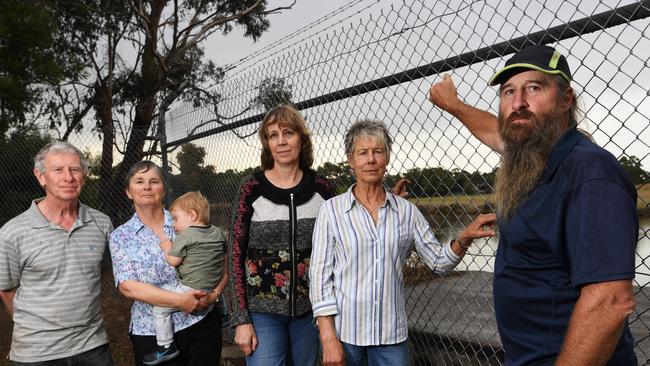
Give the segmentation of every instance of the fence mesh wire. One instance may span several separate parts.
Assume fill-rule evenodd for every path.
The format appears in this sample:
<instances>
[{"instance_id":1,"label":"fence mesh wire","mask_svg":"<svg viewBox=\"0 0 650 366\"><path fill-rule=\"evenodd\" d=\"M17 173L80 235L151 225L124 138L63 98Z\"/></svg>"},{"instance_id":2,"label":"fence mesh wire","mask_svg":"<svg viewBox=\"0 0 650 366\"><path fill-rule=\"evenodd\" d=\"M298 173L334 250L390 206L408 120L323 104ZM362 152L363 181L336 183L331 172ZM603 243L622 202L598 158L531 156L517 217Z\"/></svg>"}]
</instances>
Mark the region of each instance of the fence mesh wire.
<instances>
[{"instance_id":1,"label":"fence mesh wire","mask_svg":"<svg viewBox=\"0 0 650 366\"><path fill-rule=\"evenodd\" d=\"M650 83L650 1L586 0L477 1L359 0L347 4L347 15L328 25L316 24L230 66L222 83L218 85L219 102L208 107L197 108L189 104L178 104L166 114L164 156L171 165L170 181L174 197L188 190L200 190L211 200L213 223L227 229L232 202L242 177L259 165L260 145L256 134L263 112L279 102L290 101L296 104L308 121L315 145L315 169L329 177L342 193L352 182L343 151L343 135L350 122L366 117L385 121L395 142L386 182L390 186L399 176L411 179L410 198L427 217L440 240L447 240L479 212L493 211L494 170L500 157L470 135L462 125L450 115L432 106L427 99L428 88L446 71L454 78L460 98L470 104L494 113L498 103L496 89L487 85L487 81L512 53L527 43L544 43L554 46L566 56L574 74L572 85L581 99L581 109L586 115L580 126L593 134L595 141L618 157L633 178L639 194L638 206L641 224L636 254L635 294L638 306L630 321L640 364L650 364L650 319L648 315L650 270L650 174L643 169L650 166L650 98L647 90ZM454 272L442 275L431 274L414 255L409 258L405 280L411 354L413 365L501 365L503 357L493 312L491 282L497 240L477 241ZM31 171L31 161L20 156L33 156L43 142L33 137L20 143L28 152L2 145L2 156L7 158L0 178L1 224L26 208L30 199L38 196L38 185L17 172ZM70 141L82 147L97 146L97 139L86 134L73 137ZM92 178L82 198L91 203L95 194Z\"/></svg>"},{"instance_id":2,"label":"fence mesh wire","mask_svg":"<svg viewBox=\"0 0 650 366\"><path fill-rule=\"evenodd\" d=\"M591 1L435 1L406 1L365 9L362 18L315 33L306 32L294 42L287 41L282 47L234 65L218 91L223 100L210 108L178 107L170 113L166 127L172 165L176 164L185 189L214 190L216 224L226 225L229 215L228 204L237 187L237 177L259 165L260 144L255 133L265 109L288 98L300 108L312 132L315 145L315 168L336 182L340 193L352 183L345 167L342 139L348 124L359 118L382 119L388 126L395 143L388 174L390 183L398 176L411 178L411 199L423 211L440 239L447 239L479 212L493 210L492 187L498 156L473 138L460 123L427 102L428 88L446 71L455 79L460 97L470 104L494 112L498 93L486 82L515 50L527 43L548 43L566 55L574 73L573 86L581 97L581 108L586 116L580 126L593 134L595 141L631 166L644 167L650 163L649 130L650 101L648 97L650 45L647 2ZM432 276L414 255L408 262L406 278L406 291L412 362L418 365L469 365L502 364L502 353L493 313L491 287L496 239L475 244L454 273ZM648 212L648 176L643 174L635 182L639 191L639 209L642 219L638 246L635 288L638 310L629 318L637 342L636 351L642 365L648 363L650 348L650 320L647 315L650 247ZM210 179L200 174L190 179L178 163L177 153L184 158L197 149L203 165L214 171Z\"/></svg>"}]
</instances>

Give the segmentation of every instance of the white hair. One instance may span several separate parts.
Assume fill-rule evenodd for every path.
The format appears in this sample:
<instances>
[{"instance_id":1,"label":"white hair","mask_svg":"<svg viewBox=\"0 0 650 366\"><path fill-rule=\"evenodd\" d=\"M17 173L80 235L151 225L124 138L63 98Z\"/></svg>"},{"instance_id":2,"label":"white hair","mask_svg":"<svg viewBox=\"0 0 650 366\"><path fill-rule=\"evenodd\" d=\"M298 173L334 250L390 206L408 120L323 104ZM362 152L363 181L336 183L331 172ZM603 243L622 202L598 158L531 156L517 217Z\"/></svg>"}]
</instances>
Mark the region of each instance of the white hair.
<instances>
[{"instance_id":1,"label":"white hair","mask_svg":"<svg viewBox=\"0 0 650 366\"><path fill-rule=\"evenodd\" d=\"M47 144L38 152L34 158L34 168L43 173L45 172L44 162L47 156L51 154L62 154L60 153L74 154L78 155L83 169L84 175L88 175L89 169L88 167L89 165L88 161L81 151L76 147L68 142L64 141L56 141Z\"/></svg>"}]
</instances>

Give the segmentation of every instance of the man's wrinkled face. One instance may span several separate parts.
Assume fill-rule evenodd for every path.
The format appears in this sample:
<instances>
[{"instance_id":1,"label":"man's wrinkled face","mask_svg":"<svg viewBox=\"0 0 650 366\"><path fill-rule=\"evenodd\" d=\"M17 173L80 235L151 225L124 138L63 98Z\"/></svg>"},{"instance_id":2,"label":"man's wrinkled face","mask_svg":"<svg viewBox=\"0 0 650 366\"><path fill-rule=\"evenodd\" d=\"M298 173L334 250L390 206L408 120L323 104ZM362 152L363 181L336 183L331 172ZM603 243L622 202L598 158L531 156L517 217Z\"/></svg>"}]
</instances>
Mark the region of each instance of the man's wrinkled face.
<instances>
[{"instance_id":1,"label":"man's wrinkled face","mask_svg":"<svg viewBox=\"0 0 650 366\"><path fill-rule=\"evenodd\" d=\"M506 145L511 144L523 144L530 138L536 128L547 128L541 125L546 116L558 116L560 111L565 109L557 89L555 78L540 71L531 70L517 73L501 85L499 92L500 97L499 116L499 132ZM561 119L553 122L561 125L566 123Z\"/></svg>"},{"instance_id":2,"label":"man's wrinkled face","mask_svg":"<svg viewBox=\"0 0 650 366\"><path fill-rule=\"evenodd\" d=\"M85 181L85 174L79 155L72 153L49 153L44 160L44 172L40 172L37 168L34 173L45 192L48 197L63 201L72 201L78 199Z\"/></svg>"},{"instance_id":3,"label":"man's wrinkled face","mask_svg":"<svg viewBox=\"0 0 650 366\"><path fill-rule=\"evenodd\" d=\"M505 148L501 157L501 163L496 179L496 193L497 209L500 215L508 217L522 204L536 185L546 166L550 155L556 143L568 126L569 112L573 98L572 90L568 88L565 96L558 91L557 78L538 71L526 71L512 76L500 88L499 133L504 143Z\"/></svg>"}]
</instances>

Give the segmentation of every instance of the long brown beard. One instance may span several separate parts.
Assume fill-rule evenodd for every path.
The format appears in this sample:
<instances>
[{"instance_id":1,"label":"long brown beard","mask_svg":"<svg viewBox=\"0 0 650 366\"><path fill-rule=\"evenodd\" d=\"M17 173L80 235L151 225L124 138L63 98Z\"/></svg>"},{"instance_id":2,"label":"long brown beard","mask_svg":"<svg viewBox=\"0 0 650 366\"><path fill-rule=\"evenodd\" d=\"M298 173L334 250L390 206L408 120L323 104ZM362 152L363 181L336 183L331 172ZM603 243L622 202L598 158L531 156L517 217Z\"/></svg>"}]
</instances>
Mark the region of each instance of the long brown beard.
<instances>
[{"instance_id":1,"label":"long brown beard","mask_svg":"<svg viewBox=\"0 0 650 366\"><path fill-rule=\"evenodd\" d=\"M505 146L501 159L501 163L496 175L496 193L497 213L507 220L525 200L535 187L545 168L554 146L564 130L561 123L564 117L561 111L535 115L528 110L511 113L506 119L499 113L499 132ZM512 127L510 121L522 117L530 118L531 123L525 127L519 126Z\"/></svg>"}]
</instances>

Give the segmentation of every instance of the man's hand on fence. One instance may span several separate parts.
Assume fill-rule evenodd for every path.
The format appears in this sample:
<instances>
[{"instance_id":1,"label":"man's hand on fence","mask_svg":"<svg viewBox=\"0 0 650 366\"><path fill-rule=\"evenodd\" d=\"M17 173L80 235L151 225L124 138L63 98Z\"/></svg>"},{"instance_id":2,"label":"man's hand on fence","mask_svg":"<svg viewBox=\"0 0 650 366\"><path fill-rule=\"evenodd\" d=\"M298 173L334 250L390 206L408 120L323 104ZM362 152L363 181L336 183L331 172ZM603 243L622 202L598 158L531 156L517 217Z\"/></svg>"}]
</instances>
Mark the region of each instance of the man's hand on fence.
<instances>
[{"instance_id":1,"label":"man's hand on fence","mask_svg":"<svg viewBox=\"0 0 650 366\"><path fill-rule=\"evenodd\" d=\"M429 91L429 100L438 107L454 115L457 109L461 107L462 103L458 98L456 86L451 78L448 74L444 74L443 79L433 84Z\"/></svg>"}]
</instances>

